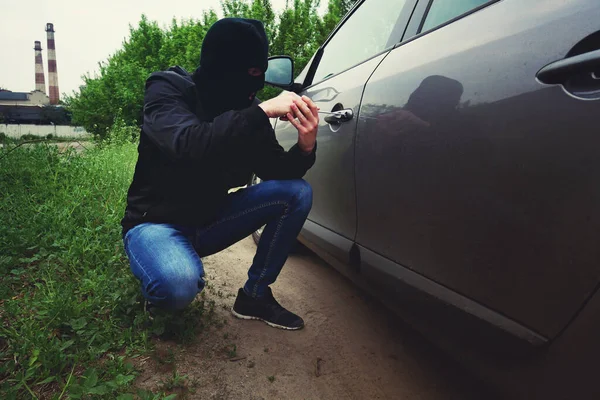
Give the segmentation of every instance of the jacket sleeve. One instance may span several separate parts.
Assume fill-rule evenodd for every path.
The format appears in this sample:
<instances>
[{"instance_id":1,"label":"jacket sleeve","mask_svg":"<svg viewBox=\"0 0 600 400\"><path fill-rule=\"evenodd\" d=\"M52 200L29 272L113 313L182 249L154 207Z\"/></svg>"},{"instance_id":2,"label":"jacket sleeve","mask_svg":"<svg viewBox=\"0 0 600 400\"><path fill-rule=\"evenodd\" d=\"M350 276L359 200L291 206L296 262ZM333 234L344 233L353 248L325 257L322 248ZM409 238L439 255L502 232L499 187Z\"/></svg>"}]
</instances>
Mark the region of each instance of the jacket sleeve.
<instances>
[{"instance_id":1,"label":"jacket sleeve","mask_svg":"<svg viewBox=\"0 0 600 400\"><path fill-rule=\"evenodd\" d=\"M218 116L211 122L200 121L188 104L185 100L185 94L163 79L150 77L146 85L146 91L144 103L143 130L156 145L166 154L176 160L196 163L210 153L220 152L232 143L241 143L252 140L251 135L255 132L270 128L269 120L262 110L256 105L241 111L230 111Z\"/></svg>"},{"instance_id":2,"label":"jacket sleeve","mask_svg":"<svg viewBox=\"0 0 600 400\"><path fill-rule=\"evenodd\" d=\"M316 143L313 151L309 154L304 154L296 143L289 151L285 151L277 141L273 129L269 126L269 131L263 143L259 146L260 150L254 160L253 171L262 181L274 180L301 179L314 164L316 160Z\"/></svg>"}]
</instances>

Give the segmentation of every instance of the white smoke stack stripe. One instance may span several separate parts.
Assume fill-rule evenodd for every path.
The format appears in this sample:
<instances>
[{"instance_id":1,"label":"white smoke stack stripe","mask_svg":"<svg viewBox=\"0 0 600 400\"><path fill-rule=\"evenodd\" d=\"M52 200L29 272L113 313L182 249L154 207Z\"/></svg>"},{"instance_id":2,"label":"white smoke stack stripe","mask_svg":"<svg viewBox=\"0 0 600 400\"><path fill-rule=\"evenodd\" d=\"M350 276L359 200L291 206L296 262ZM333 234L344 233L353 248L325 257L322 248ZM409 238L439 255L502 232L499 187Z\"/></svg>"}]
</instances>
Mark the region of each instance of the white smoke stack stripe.
<instances>
[{"instance_id":1,"label":"white smoke stack stripe","mask_svg":"<svg viewBox=\"0 0 600 400\"><path fill-rule=\"evenodd\" d=\"M34 41L35 59L35 90L40 91L46 93L44 71L43 67L42 50L40 41Z\"/></svg>"},{"instance_id":2,"label":"white smoke stack stripe","mask_svg":"<svg viewBox=\"0 0 600 400\"><path fill-rule=\"evenodd\" d=\"M56 105L59 101L59 93L58 80L57 69L56 56L53 23L48 23L46 27L47 37L48 66L49 78L49 90L50 104Z\"/></svg>"}]
</instances>

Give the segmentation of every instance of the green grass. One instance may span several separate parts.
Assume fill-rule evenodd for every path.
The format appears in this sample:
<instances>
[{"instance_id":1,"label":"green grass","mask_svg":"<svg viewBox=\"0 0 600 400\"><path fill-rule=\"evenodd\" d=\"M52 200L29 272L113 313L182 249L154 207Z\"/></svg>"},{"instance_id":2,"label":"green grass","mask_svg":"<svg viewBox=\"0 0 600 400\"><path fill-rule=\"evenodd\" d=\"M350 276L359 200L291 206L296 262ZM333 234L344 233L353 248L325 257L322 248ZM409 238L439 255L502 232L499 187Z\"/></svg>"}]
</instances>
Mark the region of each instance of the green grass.
<instances>
[{"instance_id":1,"label":"green grass","mask_svg":"<svg viewBox=\"0 0 600 400\"><path fill-rule=\"evenodd\" d=\"M10 145L0 150L0 399L38 398L49 399L83 398L130 399L135 390L131 388L136 372L129 360L150 350L152 332L165 333L165 323L150 324L142 309L139 285L132 276L123 250L119 222L124 212L126 192L131 179L136 158L136 148L134 144L97 146L82 154L71 151L61 154L55 146L41 144L19 148L9 153ZM202 301L188 312L195 322L204 312ZM137 398L164 398L149 392L137 392Z\"/></svg>"}]
</instances>

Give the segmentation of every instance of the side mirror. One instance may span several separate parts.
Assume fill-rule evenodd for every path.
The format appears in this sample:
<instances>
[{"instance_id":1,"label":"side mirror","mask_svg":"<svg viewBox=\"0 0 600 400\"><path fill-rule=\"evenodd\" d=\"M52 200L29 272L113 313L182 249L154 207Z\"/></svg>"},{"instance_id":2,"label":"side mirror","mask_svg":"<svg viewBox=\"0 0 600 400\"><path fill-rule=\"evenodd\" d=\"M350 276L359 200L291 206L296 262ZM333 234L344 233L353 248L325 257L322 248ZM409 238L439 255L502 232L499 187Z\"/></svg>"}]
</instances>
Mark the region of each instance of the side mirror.
<instances>
[{"instance_id":1,"label":"side mirror","mask_svg":"<svg viewBox=\"0 0 600 400\"><path fill-rule=\"evenodd\" d=\"M287 56L273 56L268 59L268 67L265 76L265 83L277 87L288 89L292 87L293 83L293 61L291 57Z\"/></svg>"}]
</instances>

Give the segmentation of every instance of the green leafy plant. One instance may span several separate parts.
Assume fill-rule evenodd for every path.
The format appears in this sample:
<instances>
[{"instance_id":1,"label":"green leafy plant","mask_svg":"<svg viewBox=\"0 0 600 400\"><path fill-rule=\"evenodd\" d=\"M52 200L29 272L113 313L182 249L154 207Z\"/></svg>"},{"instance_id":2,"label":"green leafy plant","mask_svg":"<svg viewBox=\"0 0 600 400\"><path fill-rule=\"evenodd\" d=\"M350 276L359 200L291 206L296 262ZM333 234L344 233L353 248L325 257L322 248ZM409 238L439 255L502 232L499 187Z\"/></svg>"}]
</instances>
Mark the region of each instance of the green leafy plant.
<instances>
[{"instance_id":1,"label":"green leafy plant","mask_svg":"<svg viewBox=\"0 0 600 400\"><path fill-rule=\"evenodd\" d=\"M187 375L180 375L175 369L171 376L166 380L162 382L162 385L165 390L170 391L177 389L187 389L187 382L188 378Z\"/></svg>"},{"instance_id":2,"label":"green leafy plant","mask_svg":"<svg viewBox=\"0 0 600 400\"><path fill-rule=\"evenodd\" d=\"M85 371L85 373L78 379L77 383L72 384L68 387L69 397L75 399L84 398L88 396L98 396L107 395L111 393L115 390L128 384L136 377L132 374L128 375L119 374L113 379L109 381L103 382L99 380L98 370L92 368Z\"/></svg>"}]
</instances>

